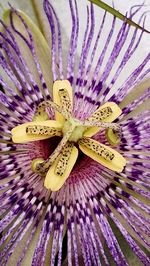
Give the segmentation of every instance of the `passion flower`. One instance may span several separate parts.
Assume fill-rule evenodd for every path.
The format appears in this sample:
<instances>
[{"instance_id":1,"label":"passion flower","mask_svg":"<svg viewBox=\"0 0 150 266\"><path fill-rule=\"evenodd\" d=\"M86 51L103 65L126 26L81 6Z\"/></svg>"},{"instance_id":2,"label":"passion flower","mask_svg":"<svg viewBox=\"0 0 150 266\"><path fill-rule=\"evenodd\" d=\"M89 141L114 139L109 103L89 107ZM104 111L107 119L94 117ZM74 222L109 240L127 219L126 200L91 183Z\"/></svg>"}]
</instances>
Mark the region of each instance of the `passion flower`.
<instances>
[{"instance_id":1,"label":"passion flower","mask_svg":"<svg viewBox=\"0 0 150 266\"><path fill-rule=\"evenodd\" d=\"M150 54L146 55L137 67L131 71L126 67L133 63L141 44L144 32L129 25L126 21L122 22L109 14L104 13L96 37L95 30L94 5L87 4L87 23L84 33L79 38L80 20L78 1L69 0L65 4L69 4L72 23L71 39L67 57L62 55L65 48L62 44L61 28L58 17L49 0L43 0L43 6L45 14L44 22L50 29L52 42L48 44L45 38L40 31L24 13L11 7L4 15L0 36L0 64L1 70L0 81L4 89L0 93L1 106L0 121L1 170L0 197L1 210L0 231L2 235L0 242L2 249L0 256L1 265L64 265L111 265L112 261L117 265L130 265L124 249L118 238L114 227L118 228L122 235L125 245L129 247L143 265L150 266L150 260L147 254L149 247L150 225L150 191L149 140L150 126L149 122L150 114L148 101L149 95L149 80L147 76L150 70L148 66ZM127 16L132 20L143 5L131 8ZM129 73L127 78L114 90L115 86L123 71ZM144 27L145 13L138 20ZM106 25L107 17L111 22L110 29ZM79 42L82 46L81 53L77 50ZM108 36L103 39L103 31L108 32ZM103 48L98 47L101 42L105 42ZM116 27L120 27L116 33Z\"/></svg>"}]
</instances>

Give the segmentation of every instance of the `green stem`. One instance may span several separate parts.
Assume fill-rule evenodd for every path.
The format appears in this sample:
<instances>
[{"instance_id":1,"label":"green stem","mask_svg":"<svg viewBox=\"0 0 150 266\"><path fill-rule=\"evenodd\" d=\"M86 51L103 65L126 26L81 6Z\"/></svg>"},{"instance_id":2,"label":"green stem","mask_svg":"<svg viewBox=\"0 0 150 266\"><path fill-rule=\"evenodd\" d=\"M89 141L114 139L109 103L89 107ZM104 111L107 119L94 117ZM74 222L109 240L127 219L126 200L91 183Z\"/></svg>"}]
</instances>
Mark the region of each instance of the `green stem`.
<instances>
[{"instance_id":1,"label":"green stem","mask_svg":"<svg viewBox=\"0 0 150 266\"><path fill-rule=\"evenodd\" d=\"M129 19L121 13L120 12L116 10L112 7L103 2L104 1L98 0L87 0L95 4L105 10L121 20L125 21L132 26L133 26L140 29L141 30L145 32L150 33L150 31L149 31L146 29L145 29L131 20Z\"/></svg>"}]
</instances>

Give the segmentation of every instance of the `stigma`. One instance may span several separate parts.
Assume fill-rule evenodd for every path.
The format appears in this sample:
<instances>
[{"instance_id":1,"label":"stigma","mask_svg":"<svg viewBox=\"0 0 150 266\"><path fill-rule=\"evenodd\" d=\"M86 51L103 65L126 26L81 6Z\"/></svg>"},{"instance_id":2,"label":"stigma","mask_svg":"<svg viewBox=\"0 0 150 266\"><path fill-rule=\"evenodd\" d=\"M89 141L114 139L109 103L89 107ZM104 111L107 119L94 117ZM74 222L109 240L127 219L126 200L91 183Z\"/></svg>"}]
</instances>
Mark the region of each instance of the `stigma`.
<instances>
[{"instance_id":1,"label":"stigma","mask_svg":"<svg viewBox=\"0 0 150 266\"><path fill-rule=\"evenodd\" d=\"M56 80L53 85L53 101L45 101L39 104L31 122L27 122L12 129L12 139L14 143L26 143L39 140L48 139L57 136L61 137L61 140L58 145L49 157L45 160L42 158L37 158L31 161L31 170L44 178L44 186L48 189L55 191L59 190L63 186L70 175L76 162L80 150L87 156L88 156L98 163L111 170L117 172L122 172L126 164L126 159L114 149L99 142L91 138L103 128L106 132L106 136L107 140L110 144L115 146L120 143L120 135L121 129L119 125L113 122L120 116L121 110L118 105L113 102L107 102L101 106L87 119L83 121L76 119L73 115L73 91L71 85L68 80ZM55 120L50 120L47 111L47 107L51 107L55 113Z\"/></svg>"},{"instance_id":2,"label":"stigma","mask_svg":"<svg viewBox=\"0 0 150 266\"><path fill-rule=\"evenodd\" d=\"M84 133L85 132L87 128L84 126L82 124L79 120L71 118L70 119L65 121L63 126L62 128L62 132L64 136L72 126L73 130L71 136L69 137L69 141L74 142L78 142L78 140L82 138Z\"/></svg>"}]
</instances>

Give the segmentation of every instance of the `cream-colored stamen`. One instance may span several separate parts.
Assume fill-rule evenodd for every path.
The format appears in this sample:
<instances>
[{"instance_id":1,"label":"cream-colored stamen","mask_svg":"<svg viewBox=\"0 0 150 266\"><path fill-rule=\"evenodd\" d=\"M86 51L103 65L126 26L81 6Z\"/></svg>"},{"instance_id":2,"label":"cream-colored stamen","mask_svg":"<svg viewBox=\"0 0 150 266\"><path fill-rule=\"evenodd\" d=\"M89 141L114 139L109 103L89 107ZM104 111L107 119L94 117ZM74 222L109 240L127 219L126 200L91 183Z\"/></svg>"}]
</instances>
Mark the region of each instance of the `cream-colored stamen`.
<instances>
[{"instance_id":1,"label":"cream-colored stamen","mask_svg":"<svg viewBox=\"0 0 150 266\"><path fill-rule=\"evenodd\" d=\"M67 142L65 146L62 149L61 154L60 152L60 156L57 166L56 164L55 173L56 174L60 176L64 176L63 175L67 167L68 163L72 150L74 146L74 144L70 142Z\"/></svg>"},{"instance_id":2,"label":"cream-colored stamen","mask_svg":"<svg viewBox=\"0 0 150 266\"><path fill-rule=\"evenodd\" d=\"M67 117L66 121L69 118L71 113L72 113L73 99L73 91L70 82L67 80L57 80L54 82L53 89L53 101L58 105L63 108L63 113L58 113L60 112L55 111L55 116L56 120L62 123L62 125L65 121L64 117ZM62 114L65 113L65 116ZM63 97L66 96L66 98Z\"/></svg>"},{"instance_id":3,"label":"cream-colored stamen","mask_svg":"<svg viewBox=\"0 0 150 266\"><path fill-rule=\"evenodd\" d=\"M103 122L91 121L86 120L82 122L82 125L86 127L97 127L107 129L109 128L114 130L117 131L121 128L120 127L118 124L114 123Z\"/></svg>"},{"instance_id":4,"label":"cream-colored stamen","mask_svg":"<svg viewBox=\"0 0 150 266\"><path fill-rule=\"evenodd\" d=\"M60 134L62 126L60 122L53 120L48 120L40 122L33 121L35 122L29 122L19 125L12 129L12 139L14 143L25 143L33 141L46 139L51 138L54 134L54 130L51 131L50 129L52 128L56 129L55 134L56 135L60 136ZM49 128L48 134L46 134L45 129L45 128ZM41 128L44 134L40 134L39 128L40 130ZM30 130L30 134L29 132Z\"/></svg>"},{"instance_id":5,"label":"cream-colored stamen","mask_svg":"<svg viewBox=\"0 0 150 266\"><path fill-rule=\"evenodd\" d=\"M44 101L40 104L39 105L35 114L35 117L41 116L41 113L44 113L46 109L47 108L51 108L63 115L66 120L67 118L66 112L64 112L62 107L55 103L49 100L50 101Z\"/></svg>"},{"instance_id":6,"label":"cream-colored stamen","mask_svg":"<svg viewBox=\"0 0 150 266\"><path fill-rule=\"evenodd\" d=\"M79 143L79 147L84 154L86 154L86 155L107 168L117 172L122 172L124 167L126 164L126 159L119 153L115 150L111 148L92 139L88 138L84 138L80 140L79 139L78 145Z\"/></svg>"},{"instance_id":7,"label":"cream-colored stamen","mask_svg":"<svg viewBox=\"0 0 150 266\"><path fill-rule=\"evenodd\" d=\"M111 151L100 144L95 142L94 140L86 138L82 138L84 139L79 140L79 145L83 145L88 148L92 151L96 153L98 155L104 158L105 160L112 161L115 155Z\"/></svg>"},{"instance_id":8,"label":"cream-colored stamen","mask_svg":"<svg viewBox=\"0 0 150 266\"><path fill-rule=\"evenodd\" d=\"M110 117L113 112L111 108L108 106L105 107L101 109L96 110L92 116L87 120L91 121L100 121L104 120L109 117Z\"/></svg>"},{"instance_id":9,"label":"cream-colored stamen","mask_svg":"<svg viewBox=\"0 0 150 266\"><path fill-rule=\"evenodd\" d=\"M100 123L100 122L111 123L118 117L119 117L122 112L118 105L113 102L106 102L106 103L99 107L87 120L91 122L95 122L95 126L97 122ZM84 134L85 137L91 137L93 136L100 131L99 123L99 125L97 126L89 127L85 133ZM103 128L107 127L105 128L112 128L112 125L111 127L106 125L103 124Z\"/></svg>"},{"instance_id":10,"label":"cream-colored stamen","mask_svg":"<svg viewBox=\"0 0 150 266\"><path fill-rule=\"evenodd\" d=\"M60 102L63 112L67 118L68 120L71 116L72 110L72 106L68 91L65 89L60 89L58 93L60 98Z\"/></svg>"},{"instance_id":11,"label":"cream-colored stamen","mask_svg":"<svg viewBox=\"0 0 150 266\"><path fill-rule=\"evenodd\" d=\"M46 160L38 165L37 164L36 171L39 171L37 172L41 173L45 172L46 173L55 160L56 160L60 153L62 149L66 144L73 131L74 128L72 127L64 136L61 140L60 142L54 151L47 160Z\"/></svg>"},{"instance_id":12,"label":"cream-colored stamen","mask_svg":"<svg viewBox=\"0 0 150 266\"><path fill-rule=\"evenodd\" d=\"M63 185L69 176L76 162L78 155L78 149L74 146L72 146L71 150L69 147L69 155L67 152L67 160L65 160L65 165L62 165L62 157L61 153L58 157L48 171L45 178L44 185L47 189L51 189L52 191L56 191L60 189ZM60 166L63 166L63 174L61 171L61 176L58 172L58 169L60 172ZM67 143L64 148L65 151L68 144L68 143ZM59 163L60 161L61 159L61 164ZM59 169L56 168L59 166ZM57 170L57 174L56 172Z\"/></svg>"},{"instance_id":13,"label":"cream-colored stamen","mask_svg":"<svg viewBox=\"0 0 150 266\"><path fill-rule=\"evenodd\" d=\"M50 137L57 136L62 136L62 130L59 128L45 126L35 125L31 125L33 126L28 126L26 129L26 133L29 135L46 135Z\"/></svg>"}]
</instances>

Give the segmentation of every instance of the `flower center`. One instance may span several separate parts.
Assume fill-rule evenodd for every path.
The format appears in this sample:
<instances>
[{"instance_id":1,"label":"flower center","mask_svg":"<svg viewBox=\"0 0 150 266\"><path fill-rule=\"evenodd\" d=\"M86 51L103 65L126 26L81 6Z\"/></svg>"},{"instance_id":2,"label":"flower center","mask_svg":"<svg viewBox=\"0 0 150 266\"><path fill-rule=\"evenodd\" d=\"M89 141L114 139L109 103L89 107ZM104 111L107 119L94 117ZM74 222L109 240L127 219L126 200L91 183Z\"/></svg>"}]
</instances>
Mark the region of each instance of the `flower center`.
<instances>
[{"instance_id":1,"label":"flower center","mask_svg":"<svg viewBox=\"0 0 150 266\"><path fill-rule=\"evenodd\" d=\"M106 103L98 108L87 120L81 121L73 117L72 112L73 100L71 84L67 80L55 81L53 88L53 101L47 101L43 102L39 105L32 121L16 127L12 130L12 138L15 143L23 143L40 140L48 139L55 136L63 137L62 138L58 145L48 159L44 160L44 158L37 158L33 160L31 168L33 172L35 172L45 178L44 184L46 188L55 191L59 190L63 185L69 176L78 157L78 152L77 145L82 152L100 164L116 172L121 172L126 164L126 161L123 156L113 149L90 138L102 129L106 129L107 140L113 145L117 145L120 140L120 127L116 123L112 123L121 113L120 109L115 103L111 102ZM55 120L50 120L46 111L47 107L53 108L55 112Z\"/></svg>"},{"instance_id":2,"label":"flower center","mask_svg":"<svg viewBox=\"0 0 150 266\"><path fill-rule=\"evenodd\" d=\"M71 127L73 128L72 134L70 135L69 140L71 142L79 142L77 141L83 137L83 134L87 129L88 128L82 125L81 126L81 122L75 119L71 118L69 120L65 121L65 122L62 129L63 135L64 135L68 132Z\"/></svg>"}]
</instances>

